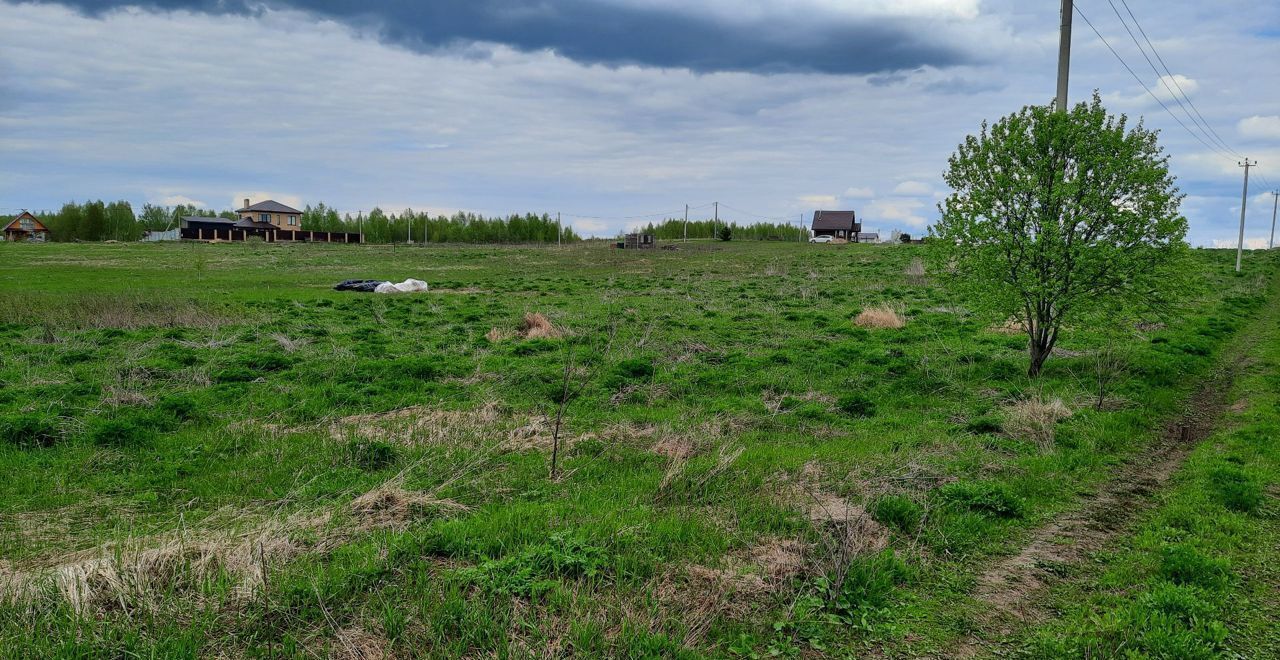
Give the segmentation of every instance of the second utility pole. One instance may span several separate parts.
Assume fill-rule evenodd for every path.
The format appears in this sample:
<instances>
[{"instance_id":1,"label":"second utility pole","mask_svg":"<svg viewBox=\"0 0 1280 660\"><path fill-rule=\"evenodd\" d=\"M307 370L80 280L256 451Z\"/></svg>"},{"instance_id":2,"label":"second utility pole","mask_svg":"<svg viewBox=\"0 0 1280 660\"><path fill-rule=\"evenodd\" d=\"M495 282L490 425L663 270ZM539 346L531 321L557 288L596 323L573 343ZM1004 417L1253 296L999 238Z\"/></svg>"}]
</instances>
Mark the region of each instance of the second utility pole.
<instances>
[{"instance_id":1,"label":"second utility pole","mask_svg":"<svg viewBox=\"0 0 1280 660\"><path fill-rule=\"evenodd\" d=\"M1237 165L1244 167L1244 180L1239 231L1239 237L1235 272L1240 272L1242 264L1242 256L1248 191L1249 171L1250 167L1258 165L1256 160L1251 164L1247 158L1242 162Z\"/></svg>"},{"instance_id":2,"label":"second utility pole","mask_svg":"<svg viewBox=\"0 0 1280 660\"><path fill-rule=\"evenodd\" d=\"M1273 219L1268 247L1269 250L1274 248L1274 238L1277 212L1277 208L1280 207L1280 190L1272 191L1273 197Z\"/></svg>"},{"instance_id":3,"label":"second utility pole","mask_svg":"<svg viewBox=\"0 0 1280 660\"><path fill-rule=\"evenodd\" d=\"M1058 69L1056 112L1067 112L1071 41L1073 14L1073 0L1062 0L1061 9L1060 43Z\"/></svg>"}]
</instances>

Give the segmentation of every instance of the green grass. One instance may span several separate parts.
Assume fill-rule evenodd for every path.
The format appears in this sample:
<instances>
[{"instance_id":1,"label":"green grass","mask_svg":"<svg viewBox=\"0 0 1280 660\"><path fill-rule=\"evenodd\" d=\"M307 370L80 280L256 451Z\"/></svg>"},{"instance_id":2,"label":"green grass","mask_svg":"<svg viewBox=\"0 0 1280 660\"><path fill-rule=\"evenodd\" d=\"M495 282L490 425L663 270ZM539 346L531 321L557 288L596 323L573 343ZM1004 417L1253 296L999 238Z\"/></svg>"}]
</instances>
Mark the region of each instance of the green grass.
<instances>
[{"instance_id":1,"label":"green grass","mask_svg":"<svg viewBox=\"0 0 1280 660\"><path fill-rule=\"evenodd\" d=\"M364 644L404 656L455 657L460 655L715 656L880 650L892 655L941 653L972 624L973 570L1073 501L1123 457L1142 448L1235 333L1260 311L1275 258L1254 256L1250 277L1236 277L1227 252L1195 251L1197 287L1168 325L1129 337L1128 367L1102 411L1094 410L1091 352L1105 341L1086 324L1072 329L1038 383L1026 380L1025 339L989 331L990 320L974 318L935 280L912 284L904 273L919 247L703 242L672 252L625 253L590 244L557 248L207 245L0 245L0 519L0 582L107 555L146 579L98 589L81 610L43 581L0 603L0 647L17 655L292 656L348 652ZM838 525L815 523L809 512L815 495L863 505L890 531L888 549L848 559L839 552ZM1063 398L1073 410L1048 449L1002 429L1005 405L1037 395ZM572 381L585 383L566 409L560 476L550 480L549 422L563 393L567 346L573 346ZM331 291L343 278L427 279L433 292L399 298ZM1256 516L1251 464L1211 476L1233 516ZM513 333L526 312L540 312L568 334L566 339L486 339L492 327ZM887 302L902 307L909 322L903 329L867 330L850 323L862 308ZM761 553L785 541L805 550L802 567L777 571ZM373 490L407 499L354 509L351 502ZM416 413L379 421L335 420L412 408Z\"/></svg>"},{"instance_id":2,"label":"green grass","mask_svg":"<svg viewBox=\"0 0 1280 660\"><path fill-rule=\"evenodd\" d=\"M1269 316L1250 370L1233 391L1236 402L1221 431L1198 446L1163 497L1160 505L1123 544L1100 554L1094 569L1059 586L1051 597L1063 616L1049 625L1025 632L1022 644L1028 657L1256 658L1280 656L1280 572L1274 561L1280 538L1276 490L1280 485L1280 448L1275 441L1280 432L1280 320L1275 312Z\"/></svg>"}]
</instances>

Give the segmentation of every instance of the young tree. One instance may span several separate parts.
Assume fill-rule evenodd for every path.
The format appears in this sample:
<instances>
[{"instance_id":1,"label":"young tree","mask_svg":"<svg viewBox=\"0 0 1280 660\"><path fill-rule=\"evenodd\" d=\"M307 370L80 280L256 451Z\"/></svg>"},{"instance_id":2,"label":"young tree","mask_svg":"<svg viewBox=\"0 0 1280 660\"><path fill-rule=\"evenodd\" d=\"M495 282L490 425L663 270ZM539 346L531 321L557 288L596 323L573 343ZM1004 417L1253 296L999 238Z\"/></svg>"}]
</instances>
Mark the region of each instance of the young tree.
<instances>
[{"instance_id":1,"label":"young tree","mask_svg":"<svg viewBox=\"0 0 1280 660\"><path fill-rule=\"evenodd\" d=\"M726 224L721 226L718 232L717 238L721 241L727 242L732 240L733 234L733 229L730 225Z\"/></svg>"},{"instance_id":2,"label":"young tree","mask_svg":"<svg viewBox=\"0 0 1280 660\"><path fill-rule=\"evenodd\" d=\"M1107 308L1162 307L1177 286L1177 264L1186 251L1187 220L1178 213L1182 197L1168 170L1168 159L1157 143L1157 133L1145 129L1141 122L1130 129L1125 116L1109 116L1096 93L1091 101L1062 114L1047 106L1029 106L968 137L951 158L945 180L955 192L940 205L941 219L932 229L931 249L937 267L954 272L951 280L968 291L975 307L1018 320L1029 336L1030 376L1037 376L1054 347L1063 327Z\"/></svg>"}]
</instances>

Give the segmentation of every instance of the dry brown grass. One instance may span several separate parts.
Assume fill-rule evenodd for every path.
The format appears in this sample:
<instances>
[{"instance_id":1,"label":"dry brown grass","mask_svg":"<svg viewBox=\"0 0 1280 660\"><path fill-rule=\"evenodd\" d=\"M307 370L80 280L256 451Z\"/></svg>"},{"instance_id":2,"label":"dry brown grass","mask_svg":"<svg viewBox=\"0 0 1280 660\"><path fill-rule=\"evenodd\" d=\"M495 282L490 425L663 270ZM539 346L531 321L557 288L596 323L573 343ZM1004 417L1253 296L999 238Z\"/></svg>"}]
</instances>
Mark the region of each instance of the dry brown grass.
<instances>
[{"instance_id":1,"label":"dry brown grass","mask_svg":"<svg viewBox=\"0 0 1280 660\"><path fill-rule=\"evenodd\" d=\"M1009 318L1002 323L993 325L987 328L987 332L992 332L997 334L1014 335L1024 334L1027 332L1026 327L1020 320L1013 318Z\"/></svg>"},{"instance_id":2,"label":"dry brown grass","mask_svg":"<svg viewBox=\"0 0 1280 660\"><path fill-rule=\"evenodd\" d=\"M335 441L355 437L373 440L391 441L410 446L436 444L455 444L485 436L486 432L516 423L497 402L490 402L474 410L441 410L417 406L380 413L353 415L339 419L330 425L329 434Z\"/></svg>"},{"instance_id":3,"label":"dry brown grass","mask_svg":"<svg viewBox=\"0 0 1280 660\"><path fill-rule=\"evenodd\" d=\"M469 507L452 500L441 498L432 493L405 490L399 479L395 479L354 499L349 507L357 522L356 531L363 531L384 528L403 528L415 520L432 515L467 511Z\"/></svg>"},{"instance_id":4,"label":"dry brown grass","mask_svg":"<svg viewBox=\"0 0 1280 660\"><path fill-rule=\"evenodd\" d=\"M484 336L491 343L499 343L512 338L529 339L557 339L563 336L564 332L556 326L544 315L538 312L527 312L514 330L494 327Z\"/></svg>"},{"instance_id":5,"label":"dry brown grass","mask_svg":"<svg viewBox=\"0 0 1280 660\"><path fill-rule=\"evenodd\" d=\"M907 321L901 312L892 306L885 304L863 309L854 320L854 324L860 327L876 329L899 329L905 327Z\"/></svg>"},{"instance_id":6,"label":"dry brown grass","mask_svg":"<svg viewBox=\"0 0 1280 660\"><path fill-rule=\"evenodd\" d=\"M517 334L524 339L553 339L562 337L562 331L551 323L543 314L535 312L525 314L517 329Z\"/></svg>"},{"instance_id":7,"label":"dry brown grass","mask_svg":"<svg viewBox=\"0 0 1280 660\"><path fill-rule=\"evenodd\" d=\"M1009 436L1034 442L1043 450L1050 450L1054 445L1057 424L1072 415L1072 411L1066 405L1060 397L1046 400L1037 396L1007 405L1004 409L1004 430Z\"/></svg>"},{"instance_id":8,"label":"dry brown grass","mask_svg":"<svg viewBox=\"0 0 1280 660\"><path fill-rule=\"evenodd\" d=\"M40 565L21 568L0 563L0 601L13 605L60 599L82 615L99 615L112 611L157 613L176 596L198 604L210 595L208 587L220 579L230 580L234 587L229 597L236 603L253 598L265 583L270 567L302 552L306 546L295 539L300 532L322 529L329 521L328 515L297 514L273 517L230 530L209 531L199 536L180 531L160 536L131 539L43 561Z\"/></svg>"},{"instance_id":9,"label":"dry brown grass","mask_svg":"<svg viewBox=\"0 0 1280 660\"><path fill-rule=\"evenodd\" d=\"M491 343L499 343L511 338L516 334L513 331L501 329L497 327L493 327L486 333L485 338Z\"/></svg>"},{"instance_id":10,"label":"dry brown grass","mask_svg":"<svg viewBox=\"0 0 1280 660\"><path fill-rule=\"evenodd\" d=\"M915 257L906 268L904 272L909 282L914 285L919 285L925 283L926 279L926 269L924 263L919 257Z\"/></svg>"},{"instance_id":11,"label":"dry brown grass","mask_svg":"<svg viewBox=\"0 0 1280 660\"><path fill-rule=\"evenodd\" d=\"M21 292L0 292L0 324L7 323L47 327L46 332L51 334L53 329L135 329L155 327L219 328L225 325L244 323L246 319L227 318L196 301L120 294L71 295L54 297L36 296Z\"/></svg>"},{"instance_id":12,"label":"dry brown grass","mask_svg":"<svg viewBox=\"0 0 1280 660\"><path fill-rule=\"evenodd\" d=\"M300 338L292 338L282 333L273 333L271 337L286 353L291 353L296 351L310 343L310 339L304 337Z\"/></svg>"}]
</instances>

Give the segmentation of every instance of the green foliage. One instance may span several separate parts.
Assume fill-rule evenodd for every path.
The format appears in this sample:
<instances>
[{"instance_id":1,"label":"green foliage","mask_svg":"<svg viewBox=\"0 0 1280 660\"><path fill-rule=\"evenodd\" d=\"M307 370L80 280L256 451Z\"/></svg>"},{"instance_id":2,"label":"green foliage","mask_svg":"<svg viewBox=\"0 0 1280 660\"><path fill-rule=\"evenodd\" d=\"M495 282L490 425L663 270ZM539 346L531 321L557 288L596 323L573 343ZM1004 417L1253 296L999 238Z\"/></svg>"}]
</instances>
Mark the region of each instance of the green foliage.
<instances>
[{"instance_id":1,"label":"green foliage","mask_svg":"<svg viewBox=\"0 0 1280 660\"><path fill-rule=\"evenodd\" d=\"M716 234L717 239L723 242L728 242L732 240L734 232L733 227L726 223L719 228Z\"/></svg>"},{"instance_id":2,"label":"green foliage","mask_svg":"<svg viewBox=\"0 0 1280 660\"><path fill-rule=\"evenodd\" d=\"M1141 308L1163 313L1179 291L1188 223L1178 212L1181 198L1155 133L1138 124L1130 129L1127 118L1109 116L1096 95L1090 103L1082 103L1062 114L1047 106L1028 106L967 138L951 158L945 180L955 191L942 205L942 219L932 227L931 252L935 267L952 271L949 280L979 309L998 321L1013 318L1023 324L1030 338L1031 374L1036 376L1058 340L1060 331L1099 310Z\"/></svg>"},{"instance_id":3,"label":"green foliage","mask_svg":"<svg viewBox=\"0 0 1280 660\"><path fill-rule=\"evenodd\" d=\"M60 435L56 418L50 415L37 413L20 413L0 416L0 443L6 444L24 449L53 446L60 439Z\"/></svg>"},{"instance_id":4,"label":"green foliage","mask_svg":"<svg viewBox=\"0 0 1280 660\"><path fill-rule=\"evenodd\" d=\"M851 393L841 395L837 401L837 408L846 415L856 418L866 418L875 416L877 408L875 403L872 399L862 394Z\"/></svg>"},{"instance_id":5,"label":"green foliage","mask_svg":"<svg viewBox=\"0 0 1280 660\"><path fill-rule=\"evenodd\" d=\"M1209 484L1221 503L1229 509L1242 512L1254 512L1260 508L1264 499L1263 485L1236 465L1225 464L1212 469L1208 475Z\"/></svg>"},{"instance_id":6,"label":"green foliage","mask_svg":"<svg viewBox=\"0 0 1280 660\"><path fill-rule=\"evenodd\" d=\"M911 499L901 495L889 495L880 498L875 503L872 510L872 515L876 521L905 533L911 534L917 530L923 518L924 512L922 506Z\"/></svg>"},{"instance_id":7,"label":"green foliage","mask_svg":"<svg viewBox=\"0 0 1280 660\"><path fill-rule=\"evenodd\" d=\"M1167 545L1161 551L1160 556L1159 575L1177 584L1198 586L1209 588L1222 588L1230 577L1230 563L1225 559L1209 557L1193 546L1179 543Z\"/></svg>"},{"instance_id":8,"label":"green foliage","mask_svg":"<svg viewBox=\"0 0 1280 660\"><path fill-rule=\"evenodd\" d=\"M561 579L588 579L602 576L607 566L605 550L566 533L555 533L545 542L528 547L517 553L503 558L486 561L475 567L461 570L460 576L487 591L502 595L535 599L558 588Z\"/></svg>"},{"instance_id":9,"label":"green foliage","mask_svg":"<svg viewBox=\"0 0 1280 660\"><path fill-rule=\"evenodd\" d=\"M95 445L104 447L125 448L145 446L154 441L157 435L153 420L140 413L122 413L114 416L90 420L86 425L87 438Z\"/></svg>"},{"instance_id":10,"label":"green foliage","mask_svg":"<svg viewBox=\"0 0 1280 660\"><path fill-rule=\"evenodd\" d=\"M1025 501L1016 495L1006 483L994 481L962 481L949 484L941 488L939 493L943 500L958 507L1000 518L1021 518L1025 513Z\"/></svg>"},{"instance_id":11,"label":"green foliage","mask_svg":"<svg viewBox=\"0 0 1280 660\"><path fill-rule=\"evenodd\" d=\"M350 461L355 465L365 470L375 471L380 470L394 464L399 460L400 452L397 446L384 441L363 438L350 441L347 446L347 454Z\"/></svg>"}]
</instances>

